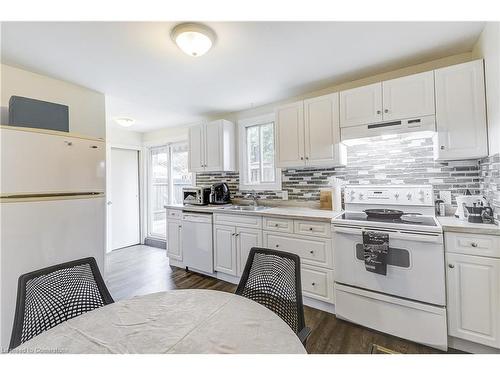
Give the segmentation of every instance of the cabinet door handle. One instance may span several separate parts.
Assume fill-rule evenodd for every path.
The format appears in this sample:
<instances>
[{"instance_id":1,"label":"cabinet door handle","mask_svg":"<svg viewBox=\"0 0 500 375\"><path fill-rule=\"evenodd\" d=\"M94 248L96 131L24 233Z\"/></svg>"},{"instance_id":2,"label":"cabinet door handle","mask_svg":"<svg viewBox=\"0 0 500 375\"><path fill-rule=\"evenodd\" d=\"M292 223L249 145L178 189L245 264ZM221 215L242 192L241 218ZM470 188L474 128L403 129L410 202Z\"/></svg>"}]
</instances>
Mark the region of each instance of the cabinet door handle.
<instances>
[{"instance_id":1,"label":"cabinet door handle","mask_svg":"<svg viewBox=\"0 0 500 375\"><path fill-rule=\"evenodd\" d=\"M442 144L440 147L441 150L444 150L445 148L444 144L443 146Z\"/></svg>"},{"instance_id":2,"label":"cabinet door handle","mask_svg":"<svg viewBox=\"0 0 500 375\"><path fill-rule=\"evenodd\" d=\"M475 248L478 247L478 244L474 242L473 243L472 241L471 246Z\"/></svg>"},{"instance_id":3,"label":"cabinet door handle","mask_svg":"<svg viewBox=\"0 0 500 375\"><path fill-rule=\"evenodd\" d=\"M300 160L304 160L304 156L303 158L301 155Z\"/></svg>"},{"instance_id":4,"label":"cabinet door handle","mask_svg":"<svg viewBox=\"0 0 500 375\"><path fill-rule=\"evenodd\" d=\"M279 246L279 244L276 244L275 247L278 248Z\"/></svg>"},{"instance_id":5,"label":"cabinet door handle","mask_svg":"<svg viewBox=\"0 0 500 375\"><path fill-rule=\"evenodd\" d=\"M381 110L377 110L376 112L377 114L381 114Z\"/></svg>"},{"instance_id":6,"label":"cabinet door handle","mask_svg":"<svg viewBox=\"0 0 500 375\"><path fill-rule=\"evenodd\" d=\"M313 231L313 228L311 227L308 229L311 231Z\"/></svg>"},{"instance_id":7,"label":"cabinet door handle","mask_svg":"<svg viewBox=\"0 0 500 375\"><path fill-rule=\"evenodd\" d=\"M182 225L179 225L178 228L181 229L182 229Z\"/></svg>"},{"instance_id":8,"label":"cabinet door handle","mask_svg":"<svg viewBox=\"0 0 500 375\"><path fill-rule=\"evenodd\" d=\"M310 254L314 254L314 251L312 250L310 250Z\"/></svg>"},{"instance_id":9,"label":"cabinet door handle","mask_svg":"<svg viewBox=\"0 0 500 375\"><path fill-rule=\"evenodd\" d=\"M452 269L455 267L453 264L448 264L448 267Z\"/></svg>"},{"instance_id":10,"label":"cabinet door handle","mask_svg":"<svg viewBox=\"0 0 500 375\"><path fill-rule=\"evenodd\" d=\"M311 285L314 286L316 285L315 282L312 282Z\"/></svg>"},{"instance_id":11,"label":"cabinet door handle","mask_svg":"<svg viewBox=\"0 0 500 375\"><path fill-rule=\"evenodd\" d=\"M309 157L305 157L306 160L309 160Z\"/></svg>"},{"instance_id":12,"label":"cabinet door handle","mask_svg":"<svg viewBox=\"0 0 500 375\"><path fill-rule=\"evenodd\" d=\"M390 110L386 109L385 108L384 113L388 113L389 111Z\"/></svg>"},{"instance_id":13,"label":"cabinet door handle","mask_svg":"<svg viewBox=\"0 0 500 375\"><path fill-rule=\"evenodd\" d=\"M71 146L74 144L70 141L65 141L65 143L67 146Z\"/></svg>"}]
</instances>

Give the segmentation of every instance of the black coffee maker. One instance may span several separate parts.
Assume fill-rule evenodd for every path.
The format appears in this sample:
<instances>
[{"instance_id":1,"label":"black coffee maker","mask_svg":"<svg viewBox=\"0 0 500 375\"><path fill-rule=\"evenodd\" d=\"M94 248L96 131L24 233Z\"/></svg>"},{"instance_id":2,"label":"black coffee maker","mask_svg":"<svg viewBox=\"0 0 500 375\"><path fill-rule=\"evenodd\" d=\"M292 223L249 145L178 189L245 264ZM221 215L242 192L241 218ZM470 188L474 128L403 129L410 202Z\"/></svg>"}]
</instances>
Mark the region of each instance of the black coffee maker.
<instances>
[{"instance_id":1,"label":"black coffee maker","mask_svg":"<svg viewBox=\"0 0 500 375\"><path fill-rule=\"evenodd\" d=\"M210 204L219 205L223 204L227 204L231 202L230 197L230 191L228 185L225 183L216 183L211 186L210 200Z\"/></svg>"}]
</instances>

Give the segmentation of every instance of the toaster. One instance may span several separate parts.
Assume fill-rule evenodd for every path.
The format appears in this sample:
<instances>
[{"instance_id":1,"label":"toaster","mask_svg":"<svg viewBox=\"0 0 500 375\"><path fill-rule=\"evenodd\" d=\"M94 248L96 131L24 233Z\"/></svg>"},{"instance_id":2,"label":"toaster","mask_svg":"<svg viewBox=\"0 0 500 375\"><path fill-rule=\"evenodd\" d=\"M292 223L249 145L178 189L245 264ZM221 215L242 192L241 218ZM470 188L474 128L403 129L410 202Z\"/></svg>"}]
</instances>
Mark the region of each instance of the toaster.
<instances>
[{"instance_id":1,"label":"toaster","mask_svg":"<svg viewBox=\"0 0 500 375\"><path fill-rule=\"evenodd\" d=\"M192 187L183 187L183 204L188 205L208 205L210 200L211 186L194 186Z\"/></svg>"}]
</instances>

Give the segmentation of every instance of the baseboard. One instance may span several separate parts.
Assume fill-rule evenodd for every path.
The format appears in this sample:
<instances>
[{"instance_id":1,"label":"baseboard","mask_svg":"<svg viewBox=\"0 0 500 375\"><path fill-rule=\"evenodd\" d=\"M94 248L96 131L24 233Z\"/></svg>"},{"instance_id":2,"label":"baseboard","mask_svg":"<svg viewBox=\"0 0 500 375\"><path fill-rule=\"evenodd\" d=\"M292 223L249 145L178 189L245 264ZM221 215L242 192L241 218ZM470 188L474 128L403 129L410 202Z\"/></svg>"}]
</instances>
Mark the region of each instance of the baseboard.
<instances>
[{"instance_id":1,"label":"baseboard","mask_svg":"<svg viewBox=\"0 0 500 375\"><path fill-rule=\"evenodd\" d=\"M165 250L166 250L166 242L167 241L163 240L152 238L147 237L146 239L145 237L144 243L145 245L158 248Z\"/></svg>"},{"instance_id":2,"label":"baseboard","mask_svg":"<svg viewBox=\"0 0 500 375\"><path fill-rule=\"evenodd\" d=\"M460 350L465 352L477 354L500 354L500 349L495 348L458 338L454 337L448 336L448 346L454 349Z\"/></svg>"},{"instance_id":3,"label":"baseboard","mask_svg":"<svg viewBox=\"0 0 500 375\"><path fill-rule=\"evenodd\" d=\"M305 296L303 296L303 301L304 305L320 310L333 314L335 314L335 305L333 304L318 300Z\"/></svg>"},{"instance_id":4,"label":"baseboard","mask_svg":"<svg viewBox=\"0 0 500 375\"><path fill-rule=\"evenodd\" d=\"M238 285L240 278L240 277L230 275L223 273L217 272L216 274L216 278L229 283L233 284Z\"/></svg>"}]
</instances>

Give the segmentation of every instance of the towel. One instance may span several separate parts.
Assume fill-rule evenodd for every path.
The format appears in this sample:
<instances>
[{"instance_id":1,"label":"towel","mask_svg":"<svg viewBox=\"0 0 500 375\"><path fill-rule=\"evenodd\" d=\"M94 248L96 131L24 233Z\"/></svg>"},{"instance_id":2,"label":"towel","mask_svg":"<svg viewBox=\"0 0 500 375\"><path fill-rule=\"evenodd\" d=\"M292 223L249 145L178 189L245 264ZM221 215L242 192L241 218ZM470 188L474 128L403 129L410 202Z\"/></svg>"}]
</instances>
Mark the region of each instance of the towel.
<instances>
[{"instance_id":1,"label":"towel","mask_svg":"<svg viewBox=\"0 0 500 375\"><path fill-rule=\"evenodd\" d=\"M383 275L387 275L387 255L389 248L389 234L383 232L363 231L363 243L365 267L367 271Z\"/></svg>"}]
</instances>

